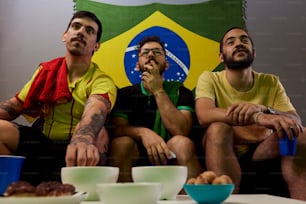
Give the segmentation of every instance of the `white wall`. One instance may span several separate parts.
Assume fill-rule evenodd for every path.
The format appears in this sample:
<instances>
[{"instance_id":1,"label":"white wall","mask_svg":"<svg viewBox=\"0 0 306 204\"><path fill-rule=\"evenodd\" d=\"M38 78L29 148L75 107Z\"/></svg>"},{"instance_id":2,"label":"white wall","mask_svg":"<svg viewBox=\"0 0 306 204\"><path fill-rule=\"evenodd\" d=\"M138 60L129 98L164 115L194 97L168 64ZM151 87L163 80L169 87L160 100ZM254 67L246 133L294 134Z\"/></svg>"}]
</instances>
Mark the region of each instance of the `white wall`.
<instances>
[{"instance_id":1,"label":"white wall","mask_svg":"<svg viewBox=\"0 0 306 204\"><path fill-rule=\"evenodd\" d=\"M39 62L63 55L65 51L65 47L61 41L61 37L73 12L73 0L0 0L0 97L0 101L13 96L31 76ZM273 73L279 75L288 93L301 116L304 123L306 123L306 74L305 70L306 62L306 12L306 1L302 0L249 0L247 4L247 25L257 48L257 55L254 68L258 71ZM21 118L18 121L24 122Z\"/></svg>"},{"instance_id":2,"label":"white wall","mask_svg":"<svg viewBox=\"0 0 306 204\"><path fill-rule=\"evenodd\" d=\"M16 93L30 78L40 62L65 54L65 45L61 42L61 38L73 13L73 0L0 0L0 86L0 101L4 100L15 95ZM22 116L17 121L22 123L26 123Z\"/></svg>"}]
</instances>

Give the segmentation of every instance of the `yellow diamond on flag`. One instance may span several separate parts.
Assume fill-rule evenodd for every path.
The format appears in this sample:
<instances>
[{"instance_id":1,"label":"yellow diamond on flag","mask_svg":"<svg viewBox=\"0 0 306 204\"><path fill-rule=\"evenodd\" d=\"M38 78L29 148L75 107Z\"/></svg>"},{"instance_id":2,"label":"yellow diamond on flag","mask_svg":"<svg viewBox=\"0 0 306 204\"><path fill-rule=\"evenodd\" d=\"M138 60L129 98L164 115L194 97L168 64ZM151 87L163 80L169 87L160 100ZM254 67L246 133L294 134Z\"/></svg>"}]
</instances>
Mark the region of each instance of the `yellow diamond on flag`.
<instances>
[{"instance_id":1,"label":"yellow diamond on flag","mask_svg":"<svg viewBox=\"0 0 306 204\"><path fill-rule=\"evenodd\" d=\"M219 53L219 43L210 39L206 38L188 30L172 20L158 11L156 11L137 25L123 33L107 41L102 43L100 49L93 55L93 61L99 65L101 69L111 76L119 88L126 86L131 85L124 68L124 57L127 49L131 41L140 33L145 30L154 26L164 27L174 32L184 40L188 48L190 55L190 65L186 80L184 82L185 86L191 89L195 87L199 75L205 70L212 71L220 64L218 53ZM171 72L171 67L169 69Z\"/></svg>"}]
</instances>

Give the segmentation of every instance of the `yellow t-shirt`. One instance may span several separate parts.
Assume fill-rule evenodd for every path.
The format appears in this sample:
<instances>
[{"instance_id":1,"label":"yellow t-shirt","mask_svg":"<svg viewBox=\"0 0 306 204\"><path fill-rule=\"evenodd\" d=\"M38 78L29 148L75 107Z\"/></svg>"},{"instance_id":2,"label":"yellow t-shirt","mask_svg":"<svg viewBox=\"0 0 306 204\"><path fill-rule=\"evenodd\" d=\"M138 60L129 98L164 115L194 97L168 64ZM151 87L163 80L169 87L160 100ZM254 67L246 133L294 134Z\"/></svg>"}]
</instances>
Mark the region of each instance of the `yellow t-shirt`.
<instances>
[{"instance_id":1,"label":"yellow t-shirt","mask_svg":"<svg viewBox=\"0 0 306 204\"><path fill-rule=\"evenodd\" d=\"M254 77L255 79L253 87L248 91L244 92L238 91L231 86L227 80L225 74L225 70L218 72L214 72L204 71L200 76L197 83L195 94L195 100L204 97L212 99L215 103L216 107L224 108L225 109L231 105L235 103L242 102L247 102L269 106L273 108L284 112L291 111L295 110L291 102L277 76L270 74L260 73L253 71ZM235 150L237 155L240 156L249 150L249 145L235 145Z\"/></svg>"},{"instance_id":2,"label":"yellow t-shirt","mask_svg":"<svg viewBox=\"0 0 306 204\"><path fill-rule=\"evenodd\" d=\"M74 131L75 127L80 120L82 116L85 104L89 96L93 94L106 94L107 92L111 104L111 108L113 108L116 99L117 91L116 87L112 79L101 70L98 67L95 63L91 63L90 67L86 73L79 79L73 82L69 81L68 74L67 78L69 89L72 93L72 100L68 102L64 103L60 103L49 105L44 111L44 123L43 132L45 136L53 140L66 140L70 138ZM21 101L25 101L25 99L30 89L32 83L36 75L38 74L42 67L39 67L35 72L31 80L27 82L17 96Z\"/></svg>"},{"instance_id":3,"label":"yellow t-shirt","mask_svg":"<svg viewBox=\"0 0 306 204\"><path fill-rule=\"evenodd\" d=\"M204 71L200 76L197 83L195 95L195 99L206 97L212 99L215 103L216 107L225 108L235 103L242 102L247 102L269 106L275 109L285 112L295 110L289 98L286 93L284 88L280 82L278 77L272 74L260 73L253 71L254 77L255 79L253 87L249 91L243 92L238 91L231 86L227 80L225 74L225 70L218 72L214 72Z\"/></svg>"}]
</instances>

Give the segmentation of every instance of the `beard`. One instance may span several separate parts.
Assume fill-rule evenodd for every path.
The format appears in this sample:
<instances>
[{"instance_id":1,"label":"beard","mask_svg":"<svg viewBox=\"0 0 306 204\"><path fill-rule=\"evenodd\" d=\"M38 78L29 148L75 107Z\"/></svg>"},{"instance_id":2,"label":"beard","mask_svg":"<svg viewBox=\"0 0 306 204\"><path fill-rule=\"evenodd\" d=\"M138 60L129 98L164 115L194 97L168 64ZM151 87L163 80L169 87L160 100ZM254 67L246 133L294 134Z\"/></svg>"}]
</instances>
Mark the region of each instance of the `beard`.
<instances>
[{"instance_id":1,"label":"beard","mask_svg":"<svg viewBox=\"0 0 306 204\"><path fill-rule=\"evenodd\" d=\"M254 54L249 51L248 49L244 48L240 49L240 48L233 52L233 53L231 57L227 56L226 55L222 53L223 59L224 59L224 63L227 67L229 69L238 70L245 69L251 66L254 60ZM244 51L247 55L246 57L240 60L236 60L235 61L234 56L238 51Z\"/></svg>"}]
</instances>

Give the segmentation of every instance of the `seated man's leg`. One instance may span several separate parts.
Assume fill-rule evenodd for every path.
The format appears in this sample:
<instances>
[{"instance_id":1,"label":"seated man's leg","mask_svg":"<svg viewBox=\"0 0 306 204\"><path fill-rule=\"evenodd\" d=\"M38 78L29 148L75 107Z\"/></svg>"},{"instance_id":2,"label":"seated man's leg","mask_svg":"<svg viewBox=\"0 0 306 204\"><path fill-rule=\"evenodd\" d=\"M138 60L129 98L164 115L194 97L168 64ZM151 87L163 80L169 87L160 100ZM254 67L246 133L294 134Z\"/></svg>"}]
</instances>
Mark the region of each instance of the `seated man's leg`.
<instances>
[{"instance_id":1,"label":"seated man's leg","mask_svg":"<svg viewBox=\"0 0 306 204\"><path fill-rule=\"evenodd\" d=\"M16 151L19 141L19 133L18 126L11 122L4 120L0 120L0 155L12 155Z\"/></svg>"},{"instance_id":2,"label":"seated man's leg","mask_svg":"<svg viewBox=\"0 0 306 204\"><path fill-rule=\"evenodd\" d=\"M285 156L282 159L282 170L283 176L288 186L290 194L290 197L296 199L305 200L306 202L306 195L305 191L306 187L306 128L304 128L304 132L298 137L297 152L295 157Z\"/></svg>"},{"instance_id":3,"label":"seated man's leg","mask_svg":"<svg viewBox=\"0 0 306 204\"><path fill-rule=\"evenodd\" d=\"M27 157L24 162L22 171L20 179L28 181L34 185L36 185L43 181L61 181L60 174L61 168L65 166L65 158L66 148L69 141L52 141L47 138L38 130L34 128L25 126L19 126L20 137L20 141L18 147L15 154Z\"/></svg>"},{"instance_id":4,"label":"seated man's leg","mask_svg":"<svg viewBox=\"0 0 306 204\"><path fill-rule=\"evenodd\" d=\"M234 193L238 193L240 185L241 177L241 169L237 158L234 151L234 135L232 127L225 123L217 122L212 124L208 127L203 139L203 147L205 151L206 159L206 164L207 170L215 171L218 175L225 174L231 177L235 185Z\"/></svg>"},{"instance_id":5,"label":"seated man's leg","mask_svg":"<svg viewBox=\"0 0 306 204\"><path fill-rule=\"evenodd\" d=\"M132 138L128 137L116 137L118 138L114 138L111 142L109 163L111 167L112 166L119 167L119 176L118 181L121 182L130 182L132 181L131 174L131 169L133 165L133 161L140 156L138 151L137 144Z\"/></svg>"},{"instance_id":6,"label":"seated man's leg","mask_svg":"<svg viewBox=\"0 0 306 204\"><path fill-rule=\"evenodd\" d=\"M198 176L201 172L201 166L197 157L194 143L187 137L178 135L173 137L166 143L171 151L173 151L177 158L177 164L187 166L188 170L188 178L193 178Z\"/></svg>"}]
</instances>

